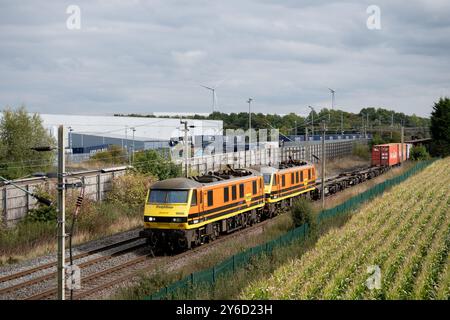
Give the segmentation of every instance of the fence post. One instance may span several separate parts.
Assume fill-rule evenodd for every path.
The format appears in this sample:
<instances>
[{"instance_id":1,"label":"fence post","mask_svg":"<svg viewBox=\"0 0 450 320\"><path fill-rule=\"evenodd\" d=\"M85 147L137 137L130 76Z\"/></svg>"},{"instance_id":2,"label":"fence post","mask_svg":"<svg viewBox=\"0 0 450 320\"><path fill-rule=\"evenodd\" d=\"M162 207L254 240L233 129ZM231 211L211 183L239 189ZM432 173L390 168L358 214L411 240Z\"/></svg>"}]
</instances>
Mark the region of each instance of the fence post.
<instances>
[{"instance_id":1,"label":"fence post","mask_svg":"<svg viewBox=\"0 0 450 320\"><path fill-rule=\"evenodd\" d=\"M26 209L27 215L30 209L30 198L29 193L25 193L26 201ZM30 190L29 185L28 183L25 187L25 189L29 192Z\"/></svg>"},{"instance_id":2,"label":"fence post","mask_svg":"<svg viewBox=\"0 0 450 320\"><path fill-rule=\"evenodd\" d=\"M8 219L7 202L7 186L4 186L2 192L2 197L3 195L2 201L3 211L2 209L3 217L2 222L4 226L7 226Z\"/></svg>"},{"instance_id":3,"label":"fence post","mask_svg":"<svg viewBox=\"0 0 450 320\"><path fill-rule=\"evenodd\" d=\"M101 174L97 174L96 180L97 179L96 183L97 189L96 187L97 191L97 201L101 201Z\"/></svg>"}]
</instances>

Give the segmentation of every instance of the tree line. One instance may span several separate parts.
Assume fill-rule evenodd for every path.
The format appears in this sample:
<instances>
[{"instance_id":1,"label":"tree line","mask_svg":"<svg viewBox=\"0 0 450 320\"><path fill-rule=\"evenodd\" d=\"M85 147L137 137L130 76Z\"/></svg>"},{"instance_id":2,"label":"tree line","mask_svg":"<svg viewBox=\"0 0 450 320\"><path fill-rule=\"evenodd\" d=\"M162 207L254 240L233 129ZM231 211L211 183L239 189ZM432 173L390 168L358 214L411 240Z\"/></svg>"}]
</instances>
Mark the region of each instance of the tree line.
<instances>
[{"instance_id":1,"label":"tree line","mask_svg":"<svg viewBox=\"0 0 450 320\"><path fill-rule=\"evenodd\" d=\"M364 108L358 113L347 112L342 110L333 110L325 108L318 111L311 111L305 118L295 113L291 113L284 115L256 113L252 113L252 129L257 129L278 128L283 135L305 134L305 128L311 129L314 121L314 129L319 129L321 120L326 120L328 128L330 132L353 131L361 131L364 127L370 130L375 130L379 128L391 127L392 123L396 129L400 126L411 127L424 127L426 128L430 126L430 119L414 115L407 115L403 113L385 109L372 107L368 108ZM205 116L196 114L188 118L203 120L222 120L224 129L248 129L249 117L248 112L234 113L227 113L215 112ZM155 118L156 116L131 113L133 114L116 114L113 116L146 117L150 117ZM180 118L180 116L171 116L168 118ZM167 116L157 116L159 118L167 118Z\"/></svg>"}]
</instances>

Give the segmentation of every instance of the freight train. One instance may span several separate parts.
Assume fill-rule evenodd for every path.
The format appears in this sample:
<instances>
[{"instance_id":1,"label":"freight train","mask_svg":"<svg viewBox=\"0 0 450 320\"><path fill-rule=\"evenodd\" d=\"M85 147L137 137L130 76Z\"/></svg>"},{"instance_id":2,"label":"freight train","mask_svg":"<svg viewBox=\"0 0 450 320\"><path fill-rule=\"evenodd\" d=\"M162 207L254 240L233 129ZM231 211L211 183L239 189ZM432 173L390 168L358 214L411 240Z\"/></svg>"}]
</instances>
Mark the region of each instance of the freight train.
<instances>
[{"instance_id":1,"label":"freight train","mask_svg":"<svg viewBox=\"0 0 450 320\"><path fill-rule=\"evenodd\" d=\"M296 198L306 196L315 199L321 198L319 184L323 183L317 177L315 165L304 161L291 160L279 164L278 168L264 166L258 171L250 169L234 169L230 167L225 171L210 172L205 175L186 178L174 178L156 182L149 189L144 211L144 229L140 232L140 236L147 239L148 244L154 249L166 251L185 250L216 239L219 235L247 227L274 216L283 208L290 207ZM332 177L325 181L325 197L348 187L372 178L388 170L390 166L399 164L393 158L398 156L398 147L382 145L372 147L372 167ZM386 147L389 152L386 159Z\"/></svg>"},{"instance_id":2,"label":"freight train","mask_svg":"<svg viewBox=\"0 0 450 320\"><path fill-rule=\"evenodd\" d=\"M280 164L279 168L264 167L259 171L248 169L233 169L229 166L227 170L216 172L210 172L206 175L187 178L173 178L157 182L152 185L148 193L144 211L144 229L140 233L141 237L145 237L151 247L164 249L170 251L187 249L205 242L213 240L223 233L228 233L257 223L264 219L272 217L276 214L279 208L290 206L294 198L304 194L310 194L315 188L316 174L314 165L306 162L293 160Z\"/></svg>"}]
</instances>

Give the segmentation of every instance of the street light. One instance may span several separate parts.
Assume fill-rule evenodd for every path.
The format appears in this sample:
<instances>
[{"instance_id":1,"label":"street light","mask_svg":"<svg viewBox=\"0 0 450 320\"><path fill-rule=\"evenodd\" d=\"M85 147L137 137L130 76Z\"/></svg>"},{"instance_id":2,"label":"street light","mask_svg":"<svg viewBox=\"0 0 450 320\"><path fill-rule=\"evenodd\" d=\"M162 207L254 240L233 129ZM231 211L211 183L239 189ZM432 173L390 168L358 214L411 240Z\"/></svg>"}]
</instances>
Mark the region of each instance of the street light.
<instances>
[{"instance_id":1,"label":"street light","mask_svg":"<svg viewBox=\"0 0 450 320\"><path fill-rule=\"evenodd\" d=\"M131 128L132 132L132 157L131 159L134 164L134 160L135 146L135 131L136 131L135 127L133 127Z\"/></svg>"},{"instance_id":2,"label":"street light","mask_svg":"<svg viewBox=\"0 0 450 320\"><path fill-rule=\"evenodd\" d=\"M188 136L187 134L189 130L190 132L189 128L195 128L195 125L188 125L188 124L187 120L184 121L180 120L180 124L184 125L184 130L183 128L184 134L184 140L185 148L184 152L185 160L185 174L187 179L189 177L188 166L188 140Z\"/></svg>"},{"instance_id":3,"label":"street light","mask_svg":"<svg viewBox=\"0 0 450 320\"><path fill-rule=\"evenodd\" d=\"M69 148L72 149L73 142L72 141L72 133L74 130L73 128L69 126L68 128L69 130Z\"/></svg>"}]
</instances>

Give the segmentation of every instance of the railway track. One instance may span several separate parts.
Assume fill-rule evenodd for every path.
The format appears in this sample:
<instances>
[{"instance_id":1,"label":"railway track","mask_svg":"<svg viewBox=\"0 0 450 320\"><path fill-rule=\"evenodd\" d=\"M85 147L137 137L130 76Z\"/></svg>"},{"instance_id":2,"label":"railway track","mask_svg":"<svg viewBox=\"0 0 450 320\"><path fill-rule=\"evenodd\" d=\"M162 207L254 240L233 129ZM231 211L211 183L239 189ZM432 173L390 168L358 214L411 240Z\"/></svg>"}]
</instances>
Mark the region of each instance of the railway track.
<instances>
[{"instance_id":1,"label":"railway track","mask_svg":"<svg viewBox=\"0 0 450 320\"><path fill-rule=\"evenodd\" d=\"M56 270L42 275L37 276L25 281L9 286L0 289L0 297L12 292L40 283L54 279L56 279ZM121 255L137 250L145 246L145 243L139 243L130 247L108 254L97 257L78 264L79 268L85 268L114 258ZM56 268L56 262L52 262L34 267L20 272L5 276L0 278L0 283L3 283L33 275L52 268ZM73 256L73 260L79 260L106 251L133 243L141 239L140 237L134 237L108 245ZM66 262L70 261L67 257Z\"/></svg>"},{"instance_id":2,"label":"railway track","mask_svg":"<svg viewBox=\"0 0 450 320\"><path fill-rule=\"evenodd\" d=\"M73 299L83 299L93 295L115 285L129 280L134 278L138 272L148 272L154 269L155 265L164 260L168 263L177 259L181 259L187 256L192 255L205 248L226 241L231 237L239 236L258 228L263 228L266 223L270 222L270 219L249 227L240 230L240 232L223 235L214 241L173 256L163 257L155 257L151 254L147 254L130 259L126 261L100 271L91 273L82 277L82 285L84 288L76 293ZM362 168L357 170L346 172L330 178L325 181L325 196L327 197L345 189L374 178L386 172L388 168ZM56 273L52 272L5 288L0 289L0 297L5 294L23 289L29 286L56 278ZM121 250L112 254L99 257L77 265L82 269L103 262L145 246L146 245L141 243L135 246ZM37 272L55 267L57 263L53 262L0 278L0 283L2 283L27 276ZM140 239L136 237L74 256L74 259L81 259L97 253L125 245ZM56 287L54 287L26 297L25 299L29 300L50 299L56 297ZM316 199L320 199L321 195L316 193ZM317 185L322 184L319 178Z\"/></svg>"},{"instance_id":3,"label":"railway track","mask_svg":"<svg viewBox=\"0 0 450 320\"><path fill-rule=\"evenodd\" d=\"M118 265L88 275L82 278L82 285L86 289L81 289L74 296L73 300L80 300L86 298L120 283L130 280L136 277L139 272L149 272L155 269L156 264L163 262L167 264L177 260L181 260L209 247L218 245L234 237L241 236L247 233L253 232L258 229L262 228L272 220L266 220L262 222L244 229L237 233L231 233L220 237L213 241L172 256L155 256L150 253L130 260ZM34 295L33 295L24 300L39 300L55 298L57 293L57 288L55 287Z\"/></svg>"}]
</instances>

